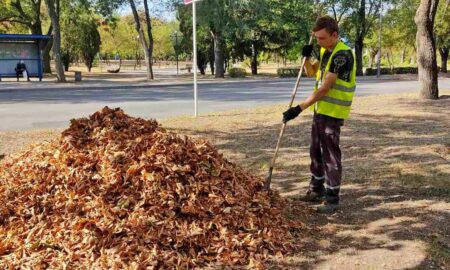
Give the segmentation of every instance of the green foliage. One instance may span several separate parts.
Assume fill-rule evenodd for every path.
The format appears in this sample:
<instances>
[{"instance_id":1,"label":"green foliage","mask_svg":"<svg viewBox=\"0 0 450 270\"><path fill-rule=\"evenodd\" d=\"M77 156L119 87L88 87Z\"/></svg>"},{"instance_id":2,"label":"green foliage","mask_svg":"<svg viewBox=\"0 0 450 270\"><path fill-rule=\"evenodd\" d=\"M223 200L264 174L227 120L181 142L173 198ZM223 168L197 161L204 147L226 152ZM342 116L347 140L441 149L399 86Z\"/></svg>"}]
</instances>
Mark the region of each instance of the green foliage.
<instances>
[{"instance_id":1,"label":"green foliage","mask_svg":"<svg viewBox=\"0 0 450 270\"><path fill-rule=\"evenodd\" d=\"M192 37L192 9L191 5L180 4L176 6L177 14L177 19L179 22L179 34L181 34L179 37L177 49L178 49L178 53L184 56L191 55L193 50L192 45L193 44ZM208 62L214 66L213 38L209 29L208 25L203 24L199 24L197 28L197 64L199 67L201 73L204 73L204 70Z\"/></svg>"},{"instance_id":2,"label":"green foliage","mask_svg":"<svg viewBox=\"0 0 450 270\"><path fill-rule=\"evenodd\" d=\"M293 77L297 77L299 73L300 68L296 67L285 67L281 68L278 68L277 71L277 75L282 78Z\"/></svg>"},{"instance_id":3,"label":"green foliage","mask_svg":"<svg viewBox=\"0 0 450 270\"><path fill-rule=\"evenodd\" d=\"M22 24L12 24L7 22L1 23L0 21L0 33L6 33L25 34L29 34L30 31L28 27Z\"/></svg>"},{"instance_id":4,"label":"green foliage","mask_svg":"<svg viewBox=\"0 0 450 270\"><path fill-rule=\"evenodd\" d=\"M103 17L104 22L108 24L113 25L115 24L117 19L116 12L120 7L125 5L126 3L127 5L127 0L80 0L91 5L93 10L95 10L95 13Z\"/></svg>"},{"instance_id":5,"label":"green foliage","mask_svg":"<svg viewBox=\"0 0 450 270\"><path fill-rule=\"evenodd\" d=\"M366 62L375 55L378 47L378 25L377 0L356 1L348 0L306 0L302 1L268 0L237 1L233 0L208 0L197 2L197 27L198 65L202 71L209 62L214 67L214 38L218 33L222 42L221 52L225 62L243 61L250 67L280 57L288 61L298 61L301 48L309 41L309 34L318 12L334 17L339 21L340 35L352 48L357 34L365 34L364 45L368 50L364 58ZM63 39L63 57L69 63L75 60L81 60L85 51L93 50L90 54L94 53L100 35L102 54L113 55L119 54L124 59L143 58L143 51L136 32L134 18L130 15L118 15L117 10L128 6L128 0L61 0L60 22ZM415 42L416 28L414 17L419 0L382 0L383 6L382 51L383 55L382 63L390 66L405 65L401 59L415 58ZM181 0L159 0L151 3L153 10L166 7L167 2L172 2L178 21L167 21L152 16L154 46L153 57L157 59L174 59L177 51L180 59L187 59L192 53L192 5L184 5ZM38 17L32 0L9 0L0 2L0 33L29 33L37 31L36 27L39 17L46 32L49 25L49 20L43 3ZM435 22L436 43L438 48L448 48L450 44L450 12L445 12L446 1L440 1ZM364 30L358 13L361 2L366 3ZM15 2L19 3L26 16L20 13ZM176 45L174 32L178 31L178 41ZM98 34L93 30L94 25L98 25ZM142 11L139 14L144 22L144 15ZM385 58L386 52L390 55L389 59Z\"/></svg>"},{"instance_id":6,"label":"green foliage","mask_svg":"<svg viewBox=\"0 0 450 270\"><path fill-rule=\"evenodd\" d=\"M395 74L417 74L418 72L418 68L416 67L396 67L394 68L382 68L380 69L380 73L381 75L385 75L390 74L390 75ZM365 71L365 75L368 76L377 75L377 68L366 68Z\"/></svg>"},{"instance_id":7,"label":"green foliage","mask_svg":"<svg viewBox=\"0 0 450 270\"><path fill-rule=\"evenodd\" d=\"M450 46L450 9L449 5L447 1L440 1L439 4L435 20L435 32L434 32L436 37L437 47L445 47L449 48Z\"/></svg>"},{"instance_id":8,"label":"green foliage","mask_svg":"<svg viewBox=\"0 0 450 270\"><path fill-rule=\"evenodd\" d=\"M41 28L44 15L40 5L39 6L40 1L28 0L24 0L16 1L9 0L5 1L0 1L0 29L5 29L2 31L6 31L10 33L23 33L42 34L42 28Z\"/></svg>"},{"instance_id":9,"label":"green foliage","mask_svg":"<svg viewBox=\"0 0 450 270\"><path fill-rule=\"evenodd\" d=\"M240 68L234 67L228 69L229 76L233 78L238 78L245 77L247 74L246 70L244 68Z\"/></svg>"},{"instance_id":10,"label":"green foliage","mask_svg":"<svg viewBox=\"0 0 450 270\"><path fill-rule=\"evenodd\" d=\"M101 42L100 35L97 29L98 25L97 20L90 18L83 18L78 24L81 30L83 29L79 36L79 45L80 55L82 56L83 60L89 71L91 70L95 57L99 51Z\"/></svg>"},{"instance_id":11,"label":"green foliage","mask_svg":"<svg viewBox=\"0 0 450 270\"><path fill-rule=\"evenodd\" d=\"M247 1L234 1L212 0L198 2L198 51L199 57L206 59L211 55L212 35L219 32L225 43L223 52L225 59L232 59L243 61L248 58L261 61L261 57L267 60L269 54L264 54L268 52L282 54L287 53L286 57L290 60L297 60L299 56L299 49L308 42L310 29L315 19L313 0L303 1L261 0ZM177 18L180 22L180 27L183 37L181 49L188 55L192 50L192 24L191 17L192 9L191 5L186 6L177 1L176 7L177 11Z\"/></svg>"},{"instance_id":12,"label":"green foliage","mask_svg":"<svg viewBox=\"0 0 450 270\"><path fill-rule=\"evenodd\" d=\"M388 56L388 58L382 59L382 63L392 67L396 65L406 65L405 64L407 58L415 58L415 46L416 25L414 21L414 18L419 1L417 0L397 0L389 5L384 5L384 11L382 19L382 35L381 39L382 45L382 55ZM364 45L370 50L367 59L371 53L374 56L378 52L379 24L378 20L375 20L373 26L364 41ZM403 61L400 60L403 53Z\"/></svg>"},{"instance_id":13,"label":"green foliage","mask_svg":"<svg viewBox=\"0 0 450 270\"><path fill-rule=\"evenodd\" d=\"M102 42L101 49L102 54L109 55L114 55L119 54L124 59L128 59L143 58L143 51L135 27L135 23L132 15L125 15L115 18L114 24L103 23L99 28L99 30ZM175 54L175 41L174 32L178 30L178 26L177 22L173 21L168 22L158 18L152 18L152 29L154 44L153 57L156 59L173 59Z\"/></svg>"},{"instance_id":14,"label":"green foliage","mask_svg":"<svg viewBox=\"0 0 450 270\"><path fill-rule=\"evenodd\" d=\"M393 7L387 11L382 20L382 46L386 48L393 48L397 49L405 47L413 47L415 42L416 28L414 21L414 17L418 4L418 0L402 0L399 4Z\"/></svg>"},{"instance_id":15,"label":"green foliage","mask_svg":"<svg viewBox=\"0 0 450 270\"><path fill-rule=\"evenodd\" d=\"M114 55L118 54L124 59L141 58L142 53L143 54L141 45L139 41L138 35L135 29L133 17L130 15L125 15L116 19L115 24L111 24L103 23L99 28L99 32L102 40L101 49L102 55Z\"/></svg>"},{"instance_id":16,"label":"green foliage","mask_svg":"<svg viewBox=\"0 0 450 270\"><path fill-rule=\"evenodd\" d=\"M82 4L71 2L66 2L60 20L62 32L62 46L61 53L66 70L69 64L75 60L83 60L89 70L89 72L91 68L96 55L99 51L101 42L100 35L97 29L98 25L99 17L94 14Z\"/></svg>"},{"instance_id":17,"label":"green foliage","mask_svg":"<svg viewBox=\"0 0 450 270\"><path fill-rule=\"evenodd\" d=\"M172 60L175 53L175 38L174 34L178 27L177 23L173 21L168 22L155 18L152 19L153 24L152 28L154 40L154 50L153 55L155 59L167 59L171 58Z\"/></svg>"},{"instance_id":18,"label":"green foliage","mask_svg":"<svg viewBox=\"0 0 450 270\"><path fill-rule=\"evenodd\" d=\"M251 68L251 60L248 58L244 59L241 63L241 67L244 69L247 68ZM259 62L258 60L258 64L259 66Z\"/></svg>"}]
</instances>

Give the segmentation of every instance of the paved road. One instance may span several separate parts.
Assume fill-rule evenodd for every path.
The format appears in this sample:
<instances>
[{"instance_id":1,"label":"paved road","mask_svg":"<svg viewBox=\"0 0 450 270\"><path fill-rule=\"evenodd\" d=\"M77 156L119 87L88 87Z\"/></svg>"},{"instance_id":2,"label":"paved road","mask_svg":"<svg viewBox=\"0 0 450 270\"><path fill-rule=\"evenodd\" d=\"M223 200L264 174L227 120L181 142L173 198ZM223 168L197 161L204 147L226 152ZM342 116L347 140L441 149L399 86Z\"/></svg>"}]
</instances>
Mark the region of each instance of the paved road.
<instances>
[{"instance_id":1,"label":"paved road","mask_svg":"<svg viewBox=\"0 0 450 270\"><path fill-rule=\"evenodd\" d=\"M111 84L93 84L85 83L81 86L74 84L62 87L56 84L35 84L33 89L4 87L0 83L0 131L22 130L61 127L66 127L70 119L89 115L105 106L123 108L128 114L141 117L159 119L179 115L193 115L193 94L192 85L187 83L171 84L123 84L119 83ZM254 81L246 80L214 82L201 82L199 86L199 113L205 113L231 109L252 107L265 104L288 102L290 98L295 79L268 79ZM417 91L418 83L414 80L371 79L361 78L358 84L356 95L360 96ZM306 79L302 81L296 100L306 97L312 89L313 80ZM441 78L439 84L441 89L450 89L450 78ZM29 83L20 85L28 87Z\"/></svg>"}]
</instances>

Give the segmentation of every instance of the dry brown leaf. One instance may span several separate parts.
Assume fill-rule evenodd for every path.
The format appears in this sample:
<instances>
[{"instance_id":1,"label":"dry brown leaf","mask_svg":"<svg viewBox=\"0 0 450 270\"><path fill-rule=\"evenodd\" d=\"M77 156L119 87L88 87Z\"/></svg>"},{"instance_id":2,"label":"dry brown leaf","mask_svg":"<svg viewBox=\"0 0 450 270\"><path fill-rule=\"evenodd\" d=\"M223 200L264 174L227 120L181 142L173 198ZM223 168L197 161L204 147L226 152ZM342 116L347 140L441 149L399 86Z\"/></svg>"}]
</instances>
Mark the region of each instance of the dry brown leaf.
<instances>
[{"instance_id":1,"label":"dry brown leaf","mask_svg":"<svg viewBox=\"0 0 450 270\"><path fill-rule=\"evenodd\" d=\"M204 140L191 138L166 131L156 121L130 117L121 110L105 108L87 118L72 120L69 128L64 131L59 139L38 145L18 155L6 157L0 168L0 264L12 269L41 269L62 267L66 269L183 269L218 265L262 269L269 254L281 254L288 251L292 240L289 228L296 225L286 221L280 212L286 203L276 194L263 191L263 179L250 175L224 158L214 147Z\"/></svg>"}]
</instances>

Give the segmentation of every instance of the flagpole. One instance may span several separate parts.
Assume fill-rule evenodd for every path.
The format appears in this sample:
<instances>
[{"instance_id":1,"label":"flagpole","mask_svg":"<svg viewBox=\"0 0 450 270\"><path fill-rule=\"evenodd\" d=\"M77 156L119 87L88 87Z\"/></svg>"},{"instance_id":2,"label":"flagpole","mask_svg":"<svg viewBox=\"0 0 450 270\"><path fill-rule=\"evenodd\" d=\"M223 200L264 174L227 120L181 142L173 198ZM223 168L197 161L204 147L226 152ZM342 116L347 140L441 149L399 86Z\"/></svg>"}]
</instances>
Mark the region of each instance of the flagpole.
<instances>
[{"instance_id":1,"label":"flagpole","mask_svg":"<svg viewBox=\"0 0 450 270\"><path fill-rule=\"evenodd\" d=\"M199 116L198 115L198 108L197 87L197 53L196 34L196 0L192 1L193 17L193 62L194 82L194 103L195 117Z\"/></svg>"}]
</instances>

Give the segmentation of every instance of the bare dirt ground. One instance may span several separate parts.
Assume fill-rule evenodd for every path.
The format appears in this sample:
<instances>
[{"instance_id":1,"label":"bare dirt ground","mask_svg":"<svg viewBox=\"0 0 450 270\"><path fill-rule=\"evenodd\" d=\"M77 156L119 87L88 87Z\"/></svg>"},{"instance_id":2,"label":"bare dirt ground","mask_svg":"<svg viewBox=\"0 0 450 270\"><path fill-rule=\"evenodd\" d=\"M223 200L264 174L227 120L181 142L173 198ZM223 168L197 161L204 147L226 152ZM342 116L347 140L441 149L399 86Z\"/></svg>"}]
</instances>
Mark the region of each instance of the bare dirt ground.
<instances>
[{"instance_id":1,"label":"bare dirt ground","mask_svg":"<svg viewBox=\"0 0 450 270\"><path fill-rule=\"evenodd\" d=\"M291 202L286 214L291 218L301 220L307 229L298 234L299 251L281 258L275 258L267 265L271 269L450 269L450 90L441 90L441 99L434 101L417 100L416 95L408 94L391 95L356 98L351 117L345 124L341 133L344 172L341 211L331 216L315 214L314 205L308 205L298 201L298 196L306 191L309 178L309 141L311 113L307 111L287 126L272 182L274 187ZM160 121L165 128L189 135L205 137L218 147L226 157L256 174L265 176L272 156L281 124L281 112L285 110L286 104L239 110L203 115L195 119L188 117L179 117ZM61 130L41 130L37 131L0 133L0 156L19 152L27 148L29 144L55 138Z\"/></svg>"}]
</instances>

